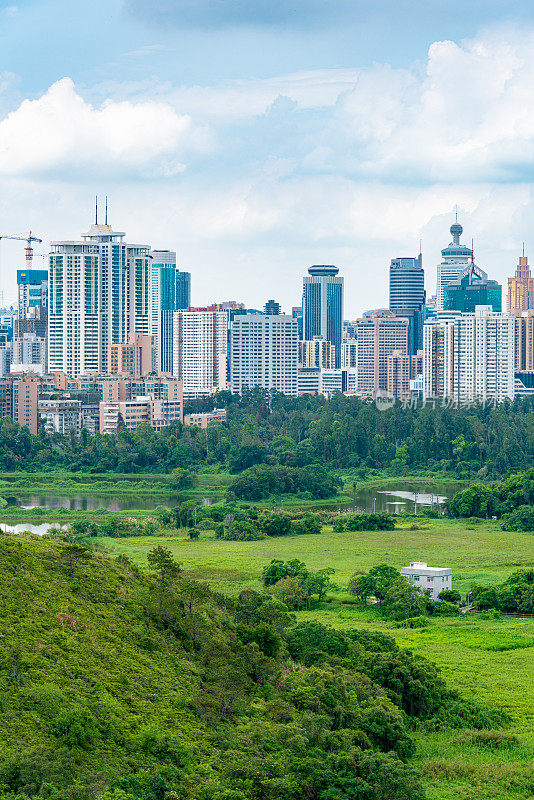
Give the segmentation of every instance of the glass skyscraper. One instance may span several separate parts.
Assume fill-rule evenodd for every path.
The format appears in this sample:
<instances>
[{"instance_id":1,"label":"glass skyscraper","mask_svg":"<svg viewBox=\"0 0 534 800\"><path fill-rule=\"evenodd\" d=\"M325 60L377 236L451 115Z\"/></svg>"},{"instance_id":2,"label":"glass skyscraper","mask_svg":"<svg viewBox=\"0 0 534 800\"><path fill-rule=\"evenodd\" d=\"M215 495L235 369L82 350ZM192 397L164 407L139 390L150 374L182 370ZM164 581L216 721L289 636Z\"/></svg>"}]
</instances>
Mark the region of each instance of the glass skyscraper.
<instances>
[{"instance_id":1,"label":"glass skyscraper","mask_svg":"<svg viewBox=\"0 0 534 800\"><path fill-rule=\"evenodd\" d=\"M473 251L460 243L460 237L463 232L463 228L457 221L451 225L450 230L453 240L447 247L442 250L442 261L437 268L436 307L438 311L444 309L444 290L447 285L453 281L457 280L472 261Z\"/></svg>"},{"instance_id":2,"label":"glass skyscraper","mask_svg":"<svg viewBox=\"0 0 534 800\"><path fill-rule=\"evenodd\" d=\"M339 269L331 265L315 265L308 268L309 275L303 278L303 299L302 303L303 323L303 340L313 340L314 336L320 336L331 343L335 349L335 368L341 368L341 348L343 329L343 278L338 276Z\"/></svg>"},{"instance_id":3,"label":"glass skyscraper","mask_svg":"<svg viewBox=\"0 0 534 800\"><path fill-rule=\"evenodd\" d=\"M422 328L425 316L425 305L426 295L424 285L424 272L422 264L422 254L416 257L404 257L391 260L389 279L390 310L394 312L396 316L408 318L409 322L408 353L415 355L422 347Z\"/></svg>"},{"instance_id":4,"label":"glass skyscraper","mask_svg":"<svg viewBox=\"0 0 534 800\"><path fill-rule=\"evenodd\" d=\"M479 267L472 263L457 280L450 283L444 290L444 311L453 310L463 312L474 312L477 305L490 306L494 312L502 312L502 286L494 280L488 280L487 274Z\"/></svg>"},{"instance_id":5,"label":"glass skyscraper","mask_svg":"<svg viewBox=\"0 0 534 800\"><path fill-rule=\"evenodd\" d=\"M191 305L190 285L191 273L179 271L176 267L176 252L168 250L155 250L151 252L152 266L152 287L151 291L152 313L152 333L155 337L158 349L158 366L161 371L173 373L173 312L186 309Z\"/></svg>"}]
</instances>

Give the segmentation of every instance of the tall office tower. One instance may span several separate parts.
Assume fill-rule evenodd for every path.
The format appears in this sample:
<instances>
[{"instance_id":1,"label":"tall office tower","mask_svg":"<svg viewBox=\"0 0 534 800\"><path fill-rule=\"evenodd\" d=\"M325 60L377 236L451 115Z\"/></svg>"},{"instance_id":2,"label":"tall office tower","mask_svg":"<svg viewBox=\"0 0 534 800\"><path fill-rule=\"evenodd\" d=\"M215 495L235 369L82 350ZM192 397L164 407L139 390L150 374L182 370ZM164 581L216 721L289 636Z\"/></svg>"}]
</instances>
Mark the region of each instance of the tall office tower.
<instances>
[{"instance_id":1,"label":"tall office tower","mask_svg":"<svg viewBox=\"0 0 534 800\"><path fill-rule=\"evenodd\" d=\"M0 376L4 377L10 373L10 369L13 353L13 344L11 340L10 329L6 326L0 326Z\"/></svg>"},{"instance_id":2,"label":"tall office tower","mask_svg":"<svg viewBox=\"0 0 534 800\"><path fill-rule=\"evenodd\" d=\"M508 285L506 309L509 314L521 313L522 311L534 308L534 282L528 262L528 258L524 253L523 247L523 255L519 257L519 261L514 276L508 279Z\"/></svg>"},{"instance_id":3,"label":"tall office tower","mask_svg":"<svg viewBox=\"0 0 534 800\"><path fill-rule=\"evenodd\" d=\"M172 373L173 367L172 359L173 351L173 315L175 311L187 309L191 303L191 278L190 273L181 271L176 268L176 252L167 250L153 250L151 254L152 264L152 283L151 292L152 314L152 329L151 333L155 338L158 355L157 368L162 371Z\"/></svg>"},{"instance_id":4,"label":"tall office tower","mask_svg":"<svg viewBox=\"0 0 534 800\"><path fill-rule=\"evenodd\" d=\"M408 319L397 317L394 313L387 310L377 310L367 317L356 320L357 350L357 391L374 395L380 390L387 390L387 372L388 358L394 351L398 351L402 354L408 354L408 343L409 323Z\"/></svg>"},{"instance_id":5,"label":"tall office tower","mask_svg":"<svg viewBox=\"0 0 534 800\"><path fill-rule=\"evenodd\" d=\"M279 315L281 312L281 308L280 304L276 301L271 299L266 302L264 306L264 313L268 315Z\"/></svg>"},{"instance_id":6,"label":"tall office tower","mask_svg":"<svg viewBox=\"0 0 534 800\"><path fill-rule=\"evenodd\" d=\"M130 335L136 333L150 335L152 327L150 247L146 245L125 243L123 232L114 231L110 225L94 223L87 233L82 235L82 241L51 242L49 281L49 371L62 371L72 378L90 371L104 372L107 368L109 344L127 343Z\"/></svg>"},{"instance_id":7,"label":"tall office tower","mask_svg":"<svg viewBox=\"0 0 534 800\"><path fill-rule=\"evenodd\" d=\"M297 321L292 317L284 315L275 316L256 314L235 316L231 326L231 361L230 365L231 383L231 391L241 395L244 391L258 387L268 390L274 390L283 394L296 396L298 392L298 332Z\"/></svg>"},{"instance_id":8,"label":"tall office tower","mask_svg":"<svg viewBox=\"0 0 534 800\"><path fill-rule=\"evenodd\" d=\"M341 365L342 369L355 368L357 363L357 338L352 338L344 337L342 341L342 352Z\"/></svg>"},{"instance_id":9,"label":"tall office tower","mask_svg":"<svg viewBox=\"0 0 534 800\"><path fill-rule=\"evenodd\" d=\"M447 285L444 289L444 311L474 312L476 305L490 305L495 312L502 312L502 286L493 280L488 280L487 273L472 262L458 278Z\"/></svg>"},{"instance_id":10,"label":"tall office tower","mask_svg":"<svg viewBox=\"0 0 534 800\"><path fill-rule=\"evenodd\" d=\"M333 369L335 366L335 349L333 345L319 336L315 336L312 341L305 341L299 342L299 364L305 367L317 367L325 369Z\"/></svg>"},{"instance_id":11,"label":"tall office tower","mask_svg":"<svg viewBox=\"0 0 534 800\"><path fill-rule=\"evenodd\" d=\"M174 312L173 331L173 375L183 382L183 395L186 400L207 396L226 389L227 383L228 312L203 309L197 310L184 310Z\"/></svg>"},{"instance_id":12,"label":"tall office tower","mask_svg":"<svg viewBox=\"0 0 534 800\"><path fill-rule=\"evenodd\" d=\"M308 269L309 275L303 278L303 339L312 340L314 336L321 336L335 346L336 369L341 366L341 345L343 329L343 278L338 276L339 269L335 266L321 265L315 265Z\"/></svg>"},{"instance_id":13,"label":"tall office tower","mask_svg":"<svg viewBox=\"0 0 534 800\"><path fill-rule=\"evenodd\" d=\"M396 258L391 260L389 276L389 308L398 316L409 319L409 332L408 349L410 354L414 354L422 348L422 328L425 316L425 305L426 295L424 285L424 271L422 265L422 254L415 258L411 257Z\"/></svg>"},{"instance_id":14,"label":"tall office tower","mask_svg":"<svg viewBox=\"0 0 534 800\"><path fill-rule=\"evenodd\" d=\"M474 313L455 313L425 324L423 356L423 398L448 397L460 404L476 401L483 402L492 401L497 403L514 397L515 339L515 317L494 312L490 306L477 306Z\"/></svg>"},{"instance_id":15,"label":"tall office tower","mask_svg":"<svg viewBox=\"0 0 534 800\"><path fill-rule=\"evenodd\" d=\"M444 292L445 287L460 276L472 261L473 255L472 249L466 247L460 243L460 237L463 231L463 228L457 221L451 225L450 230L453 240L448 246L441 251L442 255L442 262L437 266L436 310L443 310Z\"/></svg>"}]
</instances>

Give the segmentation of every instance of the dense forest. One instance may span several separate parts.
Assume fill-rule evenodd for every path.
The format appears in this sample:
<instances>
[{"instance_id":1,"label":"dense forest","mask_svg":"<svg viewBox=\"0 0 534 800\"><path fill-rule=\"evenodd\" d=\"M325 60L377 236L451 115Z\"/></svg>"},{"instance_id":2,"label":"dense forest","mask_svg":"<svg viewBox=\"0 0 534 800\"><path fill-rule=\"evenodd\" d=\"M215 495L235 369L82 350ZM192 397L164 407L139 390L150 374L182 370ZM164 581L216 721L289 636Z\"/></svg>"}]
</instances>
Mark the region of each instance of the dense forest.
<instances>
[{"instance_id":1,"label":"dense forest","mask_svg":"<svg viewBox=\"0 0 534 800\"><path fill-rule=\"evenodd\" d=\"M84 429L81 438L46 434L42 429L36 437L7 418L0 419L0 467L5 470L57 470L107 472L169 472L175 468L195 470L210 465L238 473L250 467L261 464L301 468L314 463L359 471L364 478L371 468L397 475L419 470L453 474L461 478L496 478L532 466L534 454L534 400L523 399L493 407L479 405L458 409L428 405L415 409L399 404L380 412L374 404L339 394L328 401L319 396L287 397L280 395L268 396L257 389L241 398L226 392L208 400L191 404L189 410L207 410L211 407L227 407L228 423L211 427L206 431L174 424L157 434L145 424L132 433L123 428L115 435L90 437Z\"/></svg>"},{"instance_id":2,"label":"dense forest","mask_svg":"<svg viewBox=\"0 0 534 800\"><path fill-rule=\"evenodd\" d=\"M398 647L390 636L370 631L337 631L315 622L299 623L268 588L248 589L234 599L213 593L207 586L186 578L166 548L157 547L148 553L149 573L142 572L123 556L112 561L77 542L66 543L0 535L0 573L4 643L0 659L0 797L4 800L26 800L33 797L69 800L351 800L425 800L418 775L408 763L416 748L410 732L416 726L489 729L508 724L504 713L464 699L449 690L433 664Z\"/></svg>"}]
</instances>

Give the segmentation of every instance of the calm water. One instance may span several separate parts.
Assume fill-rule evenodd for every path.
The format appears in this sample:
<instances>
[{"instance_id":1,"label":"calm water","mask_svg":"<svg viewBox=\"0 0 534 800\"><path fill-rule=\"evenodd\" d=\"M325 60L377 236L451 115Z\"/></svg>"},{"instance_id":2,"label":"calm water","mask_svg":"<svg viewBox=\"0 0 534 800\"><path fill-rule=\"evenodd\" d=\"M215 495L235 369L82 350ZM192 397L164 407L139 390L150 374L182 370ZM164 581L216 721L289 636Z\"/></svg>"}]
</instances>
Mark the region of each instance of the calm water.
<instances>
[{"instance_id":1,"label":"calm water","mask_svg":"<svg viewBox=\"0 0 534 800\"><path fill-rule=\"evenodd\" d=\"M0 522L0 531L7 533L13 533L18 534L27 532L41 536L49 532L53 529L58 530L63 530L66 526L62 526L56 523L46 523L38 524L24 523L11 525Z\"/></svg>"},{"instance_id":2,"label":"calm water","mask_svg":"<svg viewBox=\"0 0 534 800\"><path fill-rule=\"evenodd\" d=\"M71 510L88 510L105 509L109 511L122 511L149 510L161 506L169 508L176 507L180 500L180 494L132 495L92 494L94 495L37 493L34 495L12 496L20 508L41 508L49 511L64 508ZM421 490L414 492L400 481L396 489L386 489L368 488L357 490L350 501L329 504L329 508L336 509L398 513L403 512L412 513L417 509L424 507L432 507L436 508L462 486L448 483L445 495L445 489L439 494ZM205 506L219 499L214 497L203 497L202 501Z\"/></svg>"}]
</instances>

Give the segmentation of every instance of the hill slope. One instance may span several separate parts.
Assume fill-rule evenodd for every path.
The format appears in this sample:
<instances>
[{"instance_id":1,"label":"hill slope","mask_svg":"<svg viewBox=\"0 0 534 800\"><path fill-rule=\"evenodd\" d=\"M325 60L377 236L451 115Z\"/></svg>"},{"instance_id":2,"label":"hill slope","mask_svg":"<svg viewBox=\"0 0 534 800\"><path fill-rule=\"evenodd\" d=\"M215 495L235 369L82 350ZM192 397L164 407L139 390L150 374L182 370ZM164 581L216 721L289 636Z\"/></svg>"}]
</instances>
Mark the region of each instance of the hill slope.
<instances>
[{"instance_id":1,"label":"hill slope","mask_svg":"<svg viewBox=\"0 0 534 800\"><path fill-rule=\"evenodd\" d=\"M386 635L360 633L343 634L312 622L297 626L284 607L269 597L246 590L237 601L213 594L205 585L182 578L164 550L153 559L154 575L143 574L122 556L113 561L81 546L18 537L0 536L0 591L2 614L0 625L0 797L21 800L36 796L60 800L137 800L387 800L424 800L418 777L407 764L415 748L405 726L406 717L450 719L456 725L480 726L499 723L499 716L467 705L450 695L431 664L398 649Z\"/></svg>"}]
</instances>

